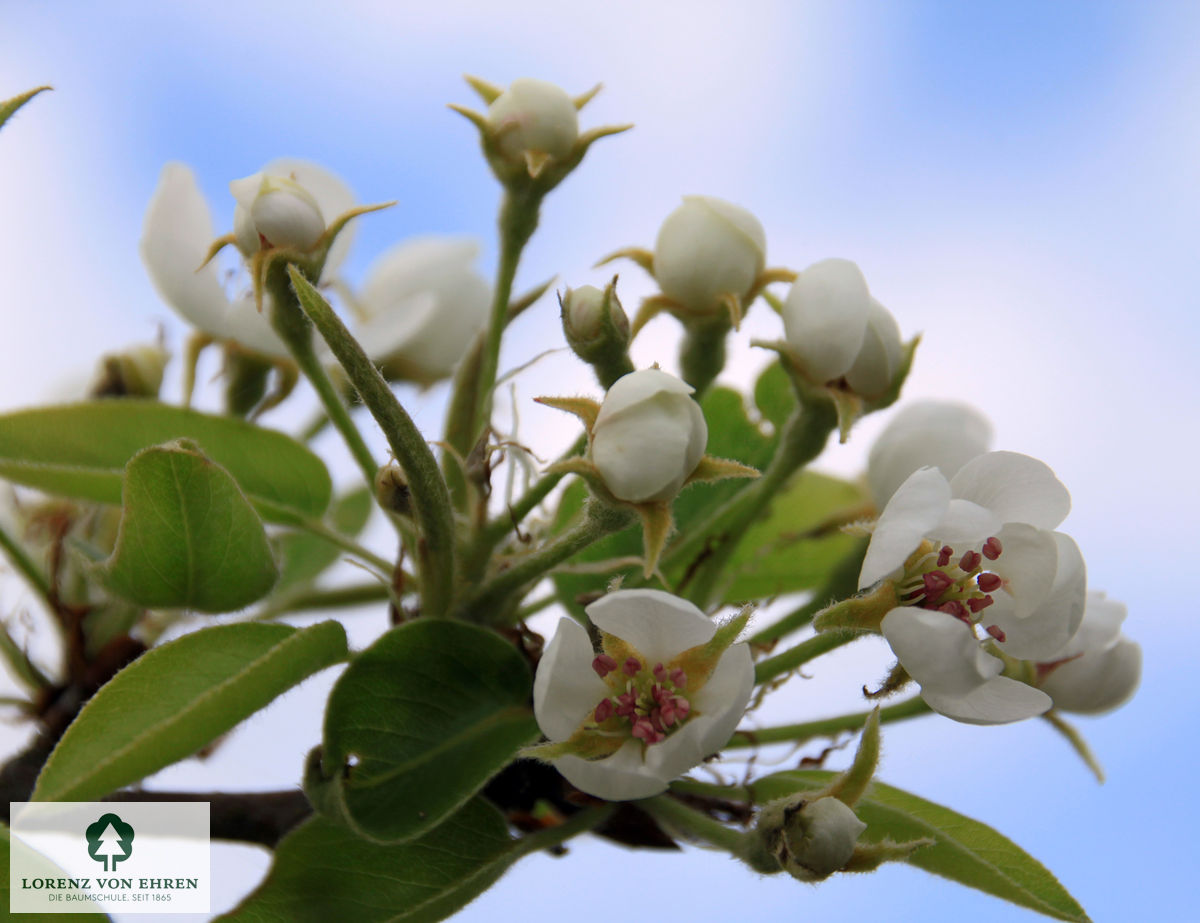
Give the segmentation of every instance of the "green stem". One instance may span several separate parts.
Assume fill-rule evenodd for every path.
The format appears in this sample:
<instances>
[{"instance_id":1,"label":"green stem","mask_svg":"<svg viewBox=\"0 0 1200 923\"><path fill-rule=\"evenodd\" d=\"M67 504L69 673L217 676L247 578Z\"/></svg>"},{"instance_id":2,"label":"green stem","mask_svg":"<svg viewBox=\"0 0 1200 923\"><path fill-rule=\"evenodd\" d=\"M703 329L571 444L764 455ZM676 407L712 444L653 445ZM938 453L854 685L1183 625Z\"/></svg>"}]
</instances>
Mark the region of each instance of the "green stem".
<instances>
[{"instance_id":1,"label":"green stem","mask_svg":"<svg viewBox=\"0 0 1200 923\"><path fill-rule=\"evenodd\" d=\"M866 541L860 543L860 547L839 561L821 588L814 592L812 598L775 622L756 633L748 639L751 644L764 644L781 638L810 624L817 613L832 603L853 596L857 590L857 583L866 546Z\"/></svg>"},{"instance_id":2,"label":"green stem","mask_svg":"<svg viewBox=\"0 0 1200 923\"><path fill-rule=\"evenodd\" d=\"M557 602L557 596L552 593L546 596L520 607L515 614L515 621L525 621L525 620Z\"/></svg>"},{"instance_id":3,"label":"green stem","mask_svg":"<svg viewBox=\"0 0 1200 923\"><path fill-rule=\"evenodd\" d=\"M680 359L682 378L695 389L695 399L700 398L724 367L726 359L726 339L732 325L726 318L692 324L687 327L687 334L681 346Z\"/></svg>"},{"instance_id":4,"label":"green stem","mask_svg":"<svg viewBox=\"0 0 1200 923\"><path fill-rule=\"evenodd\" d=\"M298 438L302 441L306 443L310 442L323 432L329 425L331 421L328 414L322 411L318 411L300 433Z\"/></svg>"},{"instance_id":5,"label":"green stem","mask_svg":"<svg viewBox=\"0 0 1200 923\"><path fill-rule=\"evenodd\" d=\"M502 622L507 620L508 612L507 599L521 589L543 577L551 569L608 535L626 528L633 522L633 514L626 510L592 501L587 505L582 521L571 530L559 536L551 543L528 554L481 586L475 594L461 606L456 615L461 618L485 622Z\"/></svg>"},{"instance_id":6,"label":"green stem","mask_svg":"<svg viewBox=\"0 0 1200 923\"><path fill-rule=\"evenodd\" d=\"M597 358L591 364L598 381L606 392L620 378L636 370L626 350L622 350L614 354L606 354Z\"/></svg>"},{"instance_id":7,"label":"green stem","mask_svg":"<svg viewBox=\"0 0 1200 923\"><path fill-rule=\"evenodd\" d=\"M16 570L23 576L30 586L38 595L51 613L58 613L58 607L55 601L54 593L48 578L29 556L21 545L0 526L0 547Z\"/></svg>"},{"instance_id":8,"label":"green stem","mask_svg":"<svg viewBox=\"0 0 1200 923\"><path fill-rule=\"evenodd\" d=\"M287 596L255 613L252 617L254 621L266 621L291 613L352 607L389 600L391 596L390 590L386 584L372 582L332 589L310 589Z\"/></svg>"},{"instance_id":9,"label":"green stem","mask_svg":"<svg viewBox=\"0 0 1200 923\"><path fill-rule=\"evenodd\" d=\"M775 656L758 663L755 670L755 678L756 684L766 683L778 676L795 670L811 660L848 643L861 636L859 633L849 632L830 631L818 634Z\"/></svg>"},{"instance_id":10,"label":"green stem","mask_svg":"<svg viewBox=\"0 0 1200 923\"><path fill-rule=\"evenodd\" d=\"M744 748L783 742L800 743L816 737L833 736L843 731L855 731L862 728L871 711L863 711L805 723L781 726L750 731L737 731L724 749ZM882 709L880 715L880 723L901 721L929 713L933 710L918 696Z\"/></svg>"},{"instance_id":11,"label":"green stem","mask_svg":"<svg viewBox=\"0 0 1200 923\"><path fill-rule=\"evenodd\" d=\"M373 483L378 466L358 429L354 424L341 397L313 348L311 326L298 304L295 296L280 268L270 270L268 284L272 298L272 326L284 341L300 369L313 387L328 417L342 436L368 484Z\"/></svg>"},{"instance_id":12,"label":"green stem","mask_svg":"<svg viewBox=\"0 0 1200 923\"><path fill-rule=\"evenodd\" d=\"M381 574L385 576L390 575L393 569L393 564L355 541L323 523L318 520L306 519L296 519L289 523L297 528L319 537L370 564L379 570Z\"/></svg>"},{"instance_id":13,"label":"green stem","mask_svg":"<svg viewBox=\"0 0 1200 923\"><path fill-rule=\"evenodd\" d=\"M772 460L760 478L735 495L698 527L689 528L688 537L670 550L663 560L663 572L707 549L707 556L692 574L685 595L704 610L713 605L716 587L725 567L745 532L764 512L772 500L794 473L820 454L837 423L836 412L831 402L819 401L798 409L786 424Z\"/></svg>"},{"instance_id":14,"label":"green stem","mask_svg":"<svg viewBox=\"0 0 1200 923\"><path fill-rule=\"evenodd\" d=\"M381 428L396 458L409 480L415 517L421 533L416 549L423 610L427 615L442 616L449 611L455 588L455 540L453 516L448 489L428 444L379 371L321 295L295 266L288 269L301 308L327 343L365 404ZM373 466L367 476L367 483L374 483L376 470Z\"/></svg>"},{"instance_id":15,"label":"green stem","mask_svg":"<svg viewBox=\"0 0 1200 923\"><path fill-rule=\"evenodd\" d=\"M490 421L492 392L496 381L502 337L507 322L512 289L522 251L538 225L541 194L528 190L517 193L510 189L505 192L499 213L500 255L490 314L476 387L472 428L468 445L457 447L465 455Z\"/></svg>"},{"instance_id":16,"label":"green stem","mask_svg":"<svg viewBox=\"0 0 1200 923\"><path fill-rule=\"evenodd\" d=\"M660 795L636 803L665 826L684 838L701 841L726 851L750 865L761 873L768 874L780 871L777 863L760 864L756 859L752 834L733 829L702 812L688 806L670 795Z\"/></svg>"}]
</instances>

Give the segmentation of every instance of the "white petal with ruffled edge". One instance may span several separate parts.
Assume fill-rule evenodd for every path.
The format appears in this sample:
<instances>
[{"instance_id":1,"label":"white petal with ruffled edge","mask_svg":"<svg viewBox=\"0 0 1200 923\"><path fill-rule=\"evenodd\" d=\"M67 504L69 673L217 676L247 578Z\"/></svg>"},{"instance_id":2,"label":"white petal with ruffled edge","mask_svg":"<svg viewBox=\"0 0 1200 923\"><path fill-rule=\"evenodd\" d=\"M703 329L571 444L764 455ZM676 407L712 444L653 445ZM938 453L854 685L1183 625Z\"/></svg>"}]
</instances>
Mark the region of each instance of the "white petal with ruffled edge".
<instances>
[{"instance_id":1,"label":"white petal with ruffled edge","mask_svg":"<svg viewBox=\"0 0 1200 923\"><path fill-rule=\"evenodd\" d=\"M1097 652L1105 650L1117 643L1121 633L1121 627L1127 615L1127 607L1117 600L1109 599L1103 591L1089 591L1086 596L1084 616L1077 631L1066 644L1046 660L1051 661L1061 660L1087 652Z\"/></svg>"},{"instance_id":2,"label":"white petal with ruffled edge","mask_svg":"<svg viewBox=\"0 0 1200 923\"><path fill-rule=\"evenodd\" d=\"M566 756L555 759L554 765L564 777L579 789L596 797L611 801L635 800L659 794L667 790L670 779L665 780L648 771L643 761L643 744L639 741L630 738L615 754L600 760L590 761L574 756ZM663 746L666 742L654 746Z\"/></svg>"},{"instance_id":3,"label":"white petal with ruffled edge","mask_svg":"<svg viewBox=\"0 0 1200 923\"><path fill-rule=\"evenodd\" d=\"M1051 469L1040 460L1014 452L999 451L983 454L969 461L952 477L951 486L954 497L972 501L991 510L1004 522L1022 522L1041 528L1051 530L1058 526L1070 511L1070 494Z\"/></svg>"},{"instance_id":4,"label":"white petal with ruffled edge","mask_svg":"<svg viewBox=\"0 0 1200 923\"><path fill-rule=\"evenodd\" d=\"M1132 696L1140 682L1142 655L1140 645L1122 636L1109 649L1085 654L1055 668L1040 686L1053 700L1056 708L1086 714L1098 714L1113 710L1126 702Z\"/></svg>"},{"instance_id":5,"label":"white petal with ruffled edge","mask_svg":"<svg viewBox=\"0 0 1200 923\"><path fill-rule=\"evenodd\" d=\"M1048 695L1037 689L1007 677L996 677L966 694L953 695L922 689L922 698L936 711L945 716L964 723L980 725L992 725L1009 723L1022 720L1042 714L1054 704Z\"/></svg>"},{"instance_id":6,"label":"white petal with ruffled edge","mask_svg":"<svg viewBox=\"0 0 1200 923\"><path fill-rule=\"evenodd\" d=\"M1086 600L1086 566L1076 543L1067 534L1050 532L1056 547L1056 569L1052 586L1030 614L1020 615L1014 600L999 594L992 594L997 603L982 612L984 624L994 624L1005 633L1005 640L999 646L1009 655L1020 659L1046 661L1074 635L1082 621Z\"/></svg>"},{"instance_id":7,"label":"white petal with ruffled edge","mask_svg":"<svg viewBox=\"0 0 1200 923\"><path fill-rule=\"evenodd\" d=\"M867 476L877 507L882 508L902 482L913 472L922 467L937 467L948 480L970 459L987 451L992 440L992 428L986 417L969 405L950 402L923 401L911 404L900 410L876 439L870 450Z\"/></svg>"},{"instance_id":8,"label":"white petal with ruffled edge","mask_svg":"<svg viewBox=\"0 0 1200 923\"><path fill-rule=\"evenodd\" d=\"M925 690L932 690L941 695L959 696L967 694L1002 671L1004 663L983 650L972 629L949 613L913 607L901 607L892 610L882 619L881 628L884 636L907 673Z\"/></svg>"},{"instance_id":9,"label":"white petal with ruffled edge","mask_svg":"<svg viewBox=\"0 0 1200 923\"><path fill-rule=\"evenodd\" d=\"M983 561L985 569L995 573L1005 581L1000 592L1008 596L1013 604L1012 614L1017 618L1025 618L1039 608L1054 585L1059 566L1057 541L1054 533L1021 523L1008 523L996 535L1002 546L1002 553L995 561Z\"/></svg>"},{"instance_id":10,"label":"white petal with ruffled edge","mask_svg":"<svg viewBox=\"0 0 1200 923\"><path fill-rule=\"evenodd\" d=\"M854 392L869 399L879 398L888 390L899 367L902 355L901 335L899 325L889 311L872 297L862 345L852 365L845 373L846 382Z\"/></svg>"},{"instance_id":11,"label":"white petal with ruffled edge","mask_svg":"<svg viewBox=\"0 0 1200 923\"><path fill-rule=\"evenodd\" d=\"M882 513L873 531L860 574L859 589L870 586L902 566L929 533L944 517L950 501L950 484L936 468L923 468L910 475L895 493Z\"/></svg>"},{"instance_id":12,"label":"white petal with ruffled edge","mask_svg":"<svg viewBox=\"0 0 1200 923\"><path fill-rule=\"evenodd\" d=\"M640 652L652 666L659 661L665 663L682 652L712 639L716 632L716 625L690 602L663 591L648 589L631 589L612 592L587 606L585 610L589 618L598 629L626 641Z\"/></svg>"},{"instance_id":13,"label":"white petal with ruffled edge","mask_svg":"<svg viewBox=\"0 0 1200 923\"><path fill-rule=\"evenodd\" d=\"M612 693L592 668L595 655L586 630L574 619L564 618L559 621L556 633L544 652L535 677L533 693L535 716L539 726L549 739L556 741L568 739L580 726L597 704Z\"/></svg>"}]
</instances>

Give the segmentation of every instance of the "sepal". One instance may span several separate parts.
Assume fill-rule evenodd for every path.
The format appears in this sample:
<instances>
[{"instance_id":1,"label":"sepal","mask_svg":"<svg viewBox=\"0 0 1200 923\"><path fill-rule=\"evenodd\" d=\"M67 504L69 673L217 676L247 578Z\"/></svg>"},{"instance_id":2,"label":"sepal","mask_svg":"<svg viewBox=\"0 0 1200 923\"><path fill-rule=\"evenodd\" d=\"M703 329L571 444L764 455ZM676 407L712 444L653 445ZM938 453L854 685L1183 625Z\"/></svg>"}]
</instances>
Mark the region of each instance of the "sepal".
<instances>
[{"instance_id":1,"label":"sepal","mask_svg":"<svg viewBox=\"0 0 1200 923\"><path fill-rule=\"evenodd\" d=\"M813 623L817 631L842 630L881 634L881 622L888 613L900 604L894 583L887 579L872 591L836 603L820 611L815 617Z\"/></svg>"}]
</instances>

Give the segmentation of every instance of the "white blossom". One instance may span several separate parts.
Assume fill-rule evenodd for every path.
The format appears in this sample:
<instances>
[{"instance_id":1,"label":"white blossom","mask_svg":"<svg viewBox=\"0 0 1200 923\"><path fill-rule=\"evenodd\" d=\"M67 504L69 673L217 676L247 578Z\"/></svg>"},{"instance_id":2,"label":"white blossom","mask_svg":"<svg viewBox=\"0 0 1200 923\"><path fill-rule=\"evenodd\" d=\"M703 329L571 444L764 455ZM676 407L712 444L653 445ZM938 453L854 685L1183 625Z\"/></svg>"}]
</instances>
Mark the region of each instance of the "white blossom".
<instances>
[{"instance_id":1,"label":"white blossom","mask_svg":"<svg viewBox=\"0 0 1200 923\"><path fill-rule=\"evenodd\" d=\"M681 380L656 369L634 371L617 380L607 392L593 427L590 451L592 461L608 489L618 498L633 503L668 501L675 496L700 462L707 443L707 425L699 405L690 397L693 389Z\"/></svg>"},{"instance_id":2,"label":"white blossom","mask_svg":"<svg viewBox=\"0 0 1200 923\"><path fill-rule=\"evenodd\" d=\"M230 190L237 202L234 220L234 233L243 254L250 255L258 251L264 242L269 246L294 249L306 252L312 249L325 231L326 220L315 198L299 183L289 177L259 173L230 183Z\"/></svg>"},{"instance_id":3,"label":"white blossom","mask_svg":"<svg viewBox=\"0 0 1200 923\"><path fill-rule=\"evenodd\" d=\"M1079 629L1066 645L1039 665L1039 672L1044 676L1039 685L1053 700L1056 708L1086 714L1098 714L1113 710L1123 704L1132 696L1140 682L1142 655L1140 645L1121 634L1121 626L1127 611L1124 604L1109 599L1101 591L1088 592L1085 613Z\"/></svg>"},{"instance_id":4,"label":"white blossom","mask_svg":"<svg viewBox=\"0 0 1200 923\"><path fill-rule=\"evenodd\" d=\"M492 102L486 114L486 122L495 135L499 149L504 156L515 163L523 163L526 153L557 159L566 158L578 139L578 122L576 104L566 92L552 83L532 78L520 78Z\"/></svg>"},{"instance_id":5,"label":"white blossom","mask_svg":"<svg viewBox=\"0 0 1200 923\"><path fill-rule=\"evenodd\" d=\"M572 784L594 796L615 801L643 798L662 793L670 782L725 745L743 714L754 686L754 671L748 645L737 642L714 654L715 662L704 664L700 675L683 671L681 654L713 640L718 627L690 602L658 590L638 589L613 592L587 607L587 615L603 637L615 639L609 650L630 651L623 663L593 649L586 630L572 618L562 619L539 664L534 686L534 709L539 726L550 741L566 741L581 732L610 745L605 756L594 760L572 755L559 756L551 761Z\"/></svg>"},{"instance_id":6,"label":"white blossom","mask_svg":"<svg viewBox=\"0 0 1200 923\"><path fill-rule=\"evenodd\" d=\"M826 384L843 379L850 389L867 398L879 397L888 390L903 360L899 327L891 314L870 295L866 282L857 265L846 259L826 259L810 266L797 276L784 302L782 313L788 347L804 374L816 384Z\"/></svg>"},{"instance_id":7,"label":"white blossom","mask_svg":"<svg viewBox=\"0 0 1200 923\"><path fill-rule=\"evenodd\" d=\"M471 266L478 254L478 245L470 239L431 237L399 243L376 259L356 300L361 313L358 336L369 356L381 363L393 362L405 366L406 375L426 382L448 377L486 321L491 295L490 285Z\"/></svg>"},{"instance_id":8,"label":"white blossom","mask_svg":"<svg viewBox=\"0 0 1200 923\"><path fill-rule=\"evenodd\" d=\"M705 196L685 196L682 204L665 219L658 233L653 258L654 275L664 295L696 316L714 316L726 313L721 298L734 295L746 308L744 301L765 266L766 239L761 223L747 210L717 198Z\"/></svg>"}]
</instances>

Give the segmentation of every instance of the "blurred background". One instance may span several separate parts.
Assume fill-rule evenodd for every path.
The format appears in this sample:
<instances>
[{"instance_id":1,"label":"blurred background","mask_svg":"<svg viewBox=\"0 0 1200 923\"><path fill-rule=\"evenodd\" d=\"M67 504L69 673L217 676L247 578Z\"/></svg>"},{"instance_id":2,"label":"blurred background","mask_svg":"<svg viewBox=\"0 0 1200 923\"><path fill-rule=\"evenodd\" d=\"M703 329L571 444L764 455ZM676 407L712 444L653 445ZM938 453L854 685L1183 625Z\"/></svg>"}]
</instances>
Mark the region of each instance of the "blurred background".
<instances>
[{"instance_id":1,"label":"blurred background","mask_svg":"<svg viewBox=\"0 0 1200 923\"><path fill-rule=\"evenodd\" d=\"M335 15L296 3L2 2L0 98L50 83L0 134L0 411L78 395L99 353L164 335L177 355L186 329L157 298L137 256L142 217L164 163L180 159L194 167L221 230L232 226L230 182L282 154L313 159L344 176L363 202L399 199L398 207L360 220L346 275L354 282L389 243L425 232L470 233L481 240L480 270L492 275L497 187L480 156L474 129L443 104L478 102L460 77L466 71L500 84L534 75L579 93L601 80L606 88L581 114L581 126L633 121L636 130L601 142L548 202L517 283L600 284L612 274L590 266L619 246L652 244L660 222L685 193L715 194L752 210L767 228L768 264L800 268L831 255L857 260L875 295L922 344L903 398L948 397L977 403L996 424L996 446L1045 459L1071 490L1075 509L1065 524L1088 558L1090 585L1130 605L1125 630L1145 648L1143 688L1121 712L1079 723L1110 776L1102 787L1044 721L981 729L930 716L886 733L882 779L993 825L1046 864L1097 921L1194 921L1196 719L1189 703L1199 638L1190 554L1200 503L1195 482L1200 203L1200 5L1182 2L792 2L420 3L346 0ZM789 879L760 879L721 854L651 855L584 840L564 859L530 857L458 917L462 920L735 920L771 917L853 921L896 913L926 921L1031 921L1035 915L905 866L805 887ZM318 738L331 672L316 677L243 725L208 761L183 763L148 781L147 788L256 790L296 785L303 754ZM862 707L856 691L886 668L883 646L867 642L816 662L758 717L765 722L797 721ZM528 401L538 393L597 393L585 367L559 349L518 377L520 436L547 459L576 435L555 413ZM216 847L214 911L230 906L266 872L268 854L248 846ZM501 366L510 369L562 344L556 305L547 298L515 324ZM738 339L724 380L745 386L768 361L749 339L780 336L779 319L759 304ZM886 415L869 419L818 464L848 477L859 473ZM675 368L676 323L661 317L634 344L637 364ZM445 387L400 394L432 439L440 429ZM34 602L15 580L0 580L0 613L12 622ZM620 294L630 310L653 287L636 266L622 265ZM382 611L347 615L354 643L367 644L385 625ZM269 415L267 423L289 429L307 417L303 405ZM27 728L0 726L4 755L22 747ZM353 476L339 443L321 441L343 481ZM38 649L36 613L21 628ZM171 393L178 394L179 362L168 367ZM202 384L219 372L214 359L202 368Z\"/></svg>"}]
</instances>

